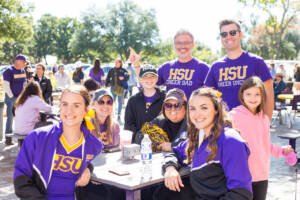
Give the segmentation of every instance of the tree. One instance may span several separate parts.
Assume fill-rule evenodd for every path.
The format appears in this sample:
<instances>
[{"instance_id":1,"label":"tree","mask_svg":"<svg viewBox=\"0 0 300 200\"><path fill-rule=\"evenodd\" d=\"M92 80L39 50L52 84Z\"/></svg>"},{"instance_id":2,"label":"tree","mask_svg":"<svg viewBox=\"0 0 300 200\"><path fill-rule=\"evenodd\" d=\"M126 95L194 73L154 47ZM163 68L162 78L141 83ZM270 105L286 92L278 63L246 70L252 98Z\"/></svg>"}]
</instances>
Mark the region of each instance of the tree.
<instances>
[{"instance_id":1,"label":"tree","mask_svg":"<svg viewBox=\"0 0 300 200\"><path fill-rule=\"evenodd\" d=\"M66 17L67 18L62 18L58 19L58 22L56 30L57 30L55 36L55 48L54 52L57 56L60 61L61 59L63 63L70 63L74 56L72 54L71 49L69 45L71 39L77 28L78 24L77 20L72 18Z\"/></svg>"},{"instance_id":2,"label":"tree","mask_svg":"<svg viewBox=\"0 0 300 200\"><path fill-rule=\"evenodd\" d=\"M24 53L24 54L28 53L26 45L31 40L33 32L33 19L31 15L32 9L33 11L33 6L29 4L23 4L18 0L9 0L11 1L4 0L0 0L0 57L1 63L10 63L13 59L16 54L20 53Z\"/></svg>"},{"instance_id":3,"label":"tree","mask_svg":"<svg viewBox=\"0 0 300 200\"><path fill-rule=\"evenodd\" d=\"M300 3L296 1L288 0L252 0L254 1L239 0L247 5L251 4L255 6L260 9L268 15L268 19L265 23L265 34L271 42L269 44L269 48L273 49L274 53L273 59L285 58L284 55L288 54L283 50L289 50L290 53L292 50L286 48L293 48L293 44L286 43L285 38L286 34L288 33L289 29L295 27L297 22L297 16L299 15L300 7Z\"/></svg>"},{"instance_id":4,"label":"tree","mask_svg":"<svg viewBox=\"0 0 300 200\"><path fill-rule=\"evenodd\" d=\"M46 56L54 53L56 48L56 42L55 40L57 36L57 32L56 32L58 25L58 18L49 14L44 14L37 22L37 23L35 27L34 39L35 45L35 54L34 52L35 57L39 60L43 57L47 65L47 63Z\"/></svg>"},{"instance_id":5,"label":"tree","mask_svg":"<svg viewBox=\"0 0 300 200\"><path fill-rule=\"evenodd\" d=\"M116 5L108 6L107 11L106 17L105 24L106 33L108 41L110 41L110 45L120 58L124 59L128 59L129 53L129 46L139 52L143 50L152 48L155 44L159 43L158 28L155 19L155 11L151 9L149 10L144 10L139 7L131 1L125 0Z\"/></svg>"},{"instance_id":6,"label":"tree","mask_svg":"<svg viewBox=\"0 0 300 200\"><path fill-rule=\"evenodd\" d=\"M108 49L110 45L106 44L105 29L104 25L103 16L99 14L100 12L94 8L90 8L88 13L84 14L81 20L82 21L78 26L78 27L70 41L69 46L73 54L78 59L80 58L84 60L92 60L96 57L99 57L102 61L107 62L111 60Z\"/></svg>"}]
</instances>

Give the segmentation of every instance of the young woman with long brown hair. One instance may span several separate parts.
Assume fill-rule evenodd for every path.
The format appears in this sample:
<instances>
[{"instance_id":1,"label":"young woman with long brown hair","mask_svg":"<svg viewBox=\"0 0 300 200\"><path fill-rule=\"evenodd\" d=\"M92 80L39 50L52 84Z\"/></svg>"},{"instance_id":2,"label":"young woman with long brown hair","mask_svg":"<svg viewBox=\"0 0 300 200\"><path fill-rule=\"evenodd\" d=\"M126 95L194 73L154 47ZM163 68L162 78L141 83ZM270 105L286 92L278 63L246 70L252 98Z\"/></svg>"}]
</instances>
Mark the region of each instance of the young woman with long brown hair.
<instances>
[{"instance_id":1,"label":"young woman with long brown hair","mask_svg":"<svg viewBox=\"0 0 300 200\"><path fill-rule=\"evenodd\" d=\"M193 92L188 103L188 140L181 143L177 146L173 148L174 154L170 154L166 156L166 161L163 167L165 174L165 186L171 190L176 191L180 191L184 186L178 172L179 166L184 163L191 165L190 180L191 185L195 194L195 199L251 200L252 199L251 176L249 171L247 159L250 152L243 140L240 136L238 132L231 128L231 124L227 117L227 113L217 91L210 88L200 88Z\"/></svg>"}]
</instances>

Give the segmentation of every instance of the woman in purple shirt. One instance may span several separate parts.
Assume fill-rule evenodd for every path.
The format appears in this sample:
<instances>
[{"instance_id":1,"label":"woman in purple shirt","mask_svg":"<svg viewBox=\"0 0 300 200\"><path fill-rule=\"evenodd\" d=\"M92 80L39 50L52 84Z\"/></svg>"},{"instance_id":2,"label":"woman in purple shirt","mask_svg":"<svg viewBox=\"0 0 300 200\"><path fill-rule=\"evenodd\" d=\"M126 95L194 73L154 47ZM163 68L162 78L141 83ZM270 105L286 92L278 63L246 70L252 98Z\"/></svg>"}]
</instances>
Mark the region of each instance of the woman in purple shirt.
<instances>
[{"instance_id":1,"label":"woman in purple shirt","mask_svg":"<svg viewBox=\"0 0 300 200\"><path fill-rule=\"evenodd\" d=\"M104 81L104 73L101 67L101 64L100 59L96 58L94 62L94 64L93 69L92 67L89 73L89 76L96 81L102 86L105 84Z\"/></svg>"}]
</instances>

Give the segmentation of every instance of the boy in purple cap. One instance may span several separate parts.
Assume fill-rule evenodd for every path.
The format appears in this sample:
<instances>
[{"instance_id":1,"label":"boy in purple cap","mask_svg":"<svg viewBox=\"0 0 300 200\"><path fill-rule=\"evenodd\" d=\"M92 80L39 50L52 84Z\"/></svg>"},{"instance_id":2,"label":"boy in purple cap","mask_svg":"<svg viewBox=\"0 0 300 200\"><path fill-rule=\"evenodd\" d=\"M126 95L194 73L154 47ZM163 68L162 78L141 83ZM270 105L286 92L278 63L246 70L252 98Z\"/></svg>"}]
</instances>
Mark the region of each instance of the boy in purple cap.
<instances>
[{"instance_id":1,"label":"boy in purple cap","mask_svg":"<svg viewBox=\"0 0 300 200\"><path fill-rule=\"evenodd\" d=\"M188 98L189 98L192 92L197 89L203 86L205 78L209 69L206 63L200 61L192 56L192 51L195 46L194 39L193 35L189 31L183 30L179 30L174 37L174 45L175 49L178 59L173 61L167 62L161 66L158 70L159 79L157 84L166 86L167 91L173 88L179 88L183 90Z\"/></svg>"},{"instance_id":2,"label":"boy in purple cap","mask_svg":"<svg viewBox=\"0 0 300 200\"><path fill-rule=\"evenodd\" d=\"M266 105L264 109L271 120L274 104L273 82L272 77L266 64L263 59L255 55L245 51L241 47L241 40L243 36L238 22L231 20L224 20L219 23L220 35L222 44L226 51L227 55L224 57L213 63L211 68L206 78L205 83L206 86L213 87L222 93L222 99L226 102L229 109L230 110L235 107L240 105L238 98L238 93L240 87L246 79L252 76L258 76L264 83L266 90L267 94Z\"/></svg>"},{"instance_id":3,"label":"boy in purple cap","mask_svg":"<svg viewBox=\"0 0 300 200\"><path fill-rule=\"evenodd\" d=\"M8 68L3 74L4 85L5 97L4 102L6 105L6 113L7 117L6 124L5 135L9 134L13 132L12 127L13 118L13 114L12 112L13 106L17 98L23 89L25 84L26 84L26 73L24 69L26 65L26 58L24 55L20 54L15 57L14 65ZM5 144L8 145L12 145L12 138L8 136L6 136L5 140Z\"/></svg>"}]
</instances>

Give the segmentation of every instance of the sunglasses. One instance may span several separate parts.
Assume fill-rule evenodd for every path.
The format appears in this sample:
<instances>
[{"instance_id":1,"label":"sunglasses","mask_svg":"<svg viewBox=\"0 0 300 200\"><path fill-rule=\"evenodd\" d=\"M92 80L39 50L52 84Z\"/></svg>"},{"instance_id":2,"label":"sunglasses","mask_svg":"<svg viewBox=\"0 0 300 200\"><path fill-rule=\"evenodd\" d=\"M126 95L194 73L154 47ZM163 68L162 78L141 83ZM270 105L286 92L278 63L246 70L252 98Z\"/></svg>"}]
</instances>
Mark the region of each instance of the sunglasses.
<instances>
[{"instance_id":1,"label":"sunglasses","mask_svg":"<svg viewBox=\"0 0 300 200\"><path fill-rule=\"evenodd\" d=\"M105 105L103 104L109 105L113 105L113 100L103 101L104 100L100 100L96 103L98 103L98 105Z\"/></svg>"},{"instance_id":2,"label":"sunglasses","mask_svg":"<svg viewBox=\"0 0 300 200\"><path fill-rule=\"evenodd\" d=\"M172 110L170 109L174 108L174 110L180 110L183 106L183 104L181 103L177 103L173 104L169 103L164 103L164 105L163 105L165 110Z\"/></svg>"},{"instance_id":3,"label":"sunglasses","mask_svg":"<svg viewBox=\"0 0 300 200\"><path fill-rule=\"evenodd\" d=\"M240 30L232 30L228 32L221 32L220 35L222 38L226 38L228 35L229 33L231 36L235 36L239 31L240 33Z\"/></svg>"}]
</instances>

